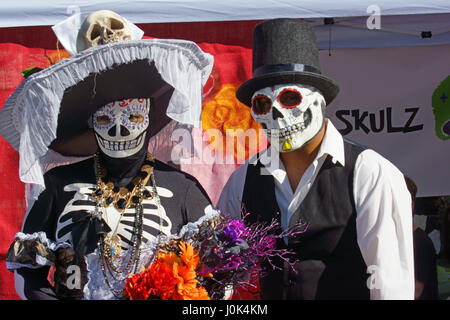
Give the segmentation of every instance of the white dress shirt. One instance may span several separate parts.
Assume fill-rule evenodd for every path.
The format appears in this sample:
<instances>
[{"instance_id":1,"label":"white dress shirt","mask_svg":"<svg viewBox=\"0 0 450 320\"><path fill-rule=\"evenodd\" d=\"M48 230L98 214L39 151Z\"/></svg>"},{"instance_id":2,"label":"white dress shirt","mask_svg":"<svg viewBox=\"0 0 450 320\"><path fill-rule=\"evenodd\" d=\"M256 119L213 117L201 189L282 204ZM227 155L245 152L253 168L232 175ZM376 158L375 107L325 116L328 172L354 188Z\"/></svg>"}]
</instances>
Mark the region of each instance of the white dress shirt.
<instances>
[{"instance_id":1,"label":"white dress shirt","mask_svg":"<svg viewBox=\"0 0 450 320\"><path fill-rule=\"evenodd\" d=\"M406 185L403 174L390 162L373 150L367 149L360 153L355 163L353 187L353 193L357 215L356 219L357 237L358 244L365 262L368 267L367 272L371 274L367 282L371 299L376 300L414 299L414 271L412 225L411 197ZM327 156L331 155L333 163L338 162L345 167L344 145L343 138L328 118L327 128L317 156L304 173L295 191L290 186L287 174L281 161L277 168L264 167L267 173L272 175L274 179L276 199L281 212L281 224L285 230L289 224L289 220L305 198ZM250 158L233 173L222 191L217 207L221 212L230 214L236 217L240 217L241 203L248 163L255 160Z\"/></svg>"}]
</instances>

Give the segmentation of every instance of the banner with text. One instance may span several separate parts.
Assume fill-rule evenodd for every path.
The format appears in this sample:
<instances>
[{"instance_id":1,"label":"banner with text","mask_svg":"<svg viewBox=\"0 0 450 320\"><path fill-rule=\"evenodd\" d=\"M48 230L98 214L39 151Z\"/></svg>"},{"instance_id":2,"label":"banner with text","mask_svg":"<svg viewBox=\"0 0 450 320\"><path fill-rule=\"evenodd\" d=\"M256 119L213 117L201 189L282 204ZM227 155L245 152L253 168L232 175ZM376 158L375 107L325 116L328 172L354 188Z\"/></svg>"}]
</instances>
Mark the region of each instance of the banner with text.
<instances>
[{"instance_id":1,"label":"banner with text","mask_svg":"<svg viewBox=\"0 0 450 320\"><path fill-rule=\"evenodd\" d=\"M346 137L373 149L387 158L405 174L411 177L418 184L418 197L431 196L450 195L450 172L448 163L450 154L450 65L448 61L450 54L450 45L437 46L372 49L355 49L331 51L331 57L328 52L322 51L320 56L323 73L337 81L341 88L338 96L327 109L327 115L339 131Z\"/></svg>"}]
</instances>

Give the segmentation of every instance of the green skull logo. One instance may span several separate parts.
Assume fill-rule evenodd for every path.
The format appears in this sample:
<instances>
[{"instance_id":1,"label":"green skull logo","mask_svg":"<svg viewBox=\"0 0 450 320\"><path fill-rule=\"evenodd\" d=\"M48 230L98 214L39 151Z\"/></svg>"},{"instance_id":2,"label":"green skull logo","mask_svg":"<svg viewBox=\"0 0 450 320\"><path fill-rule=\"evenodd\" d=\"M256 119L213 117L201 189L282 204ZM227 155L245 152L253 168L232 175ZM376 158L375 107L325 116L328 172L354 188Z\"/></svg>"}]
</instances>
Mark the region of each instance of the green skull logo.
<instances>
[{"instance_id":1,"label":"green skull logo","mask_svg":"<svg viewBox=\"0 0 450 320\"><path fill-rule=\"evenodd\" d=\"M432 98L432 103L433 111L435 119L435 128L436 134L440 139L445 140L450 139L450 75L444 80L443 80L433 93Z\"/></svg>"}]
</instances>

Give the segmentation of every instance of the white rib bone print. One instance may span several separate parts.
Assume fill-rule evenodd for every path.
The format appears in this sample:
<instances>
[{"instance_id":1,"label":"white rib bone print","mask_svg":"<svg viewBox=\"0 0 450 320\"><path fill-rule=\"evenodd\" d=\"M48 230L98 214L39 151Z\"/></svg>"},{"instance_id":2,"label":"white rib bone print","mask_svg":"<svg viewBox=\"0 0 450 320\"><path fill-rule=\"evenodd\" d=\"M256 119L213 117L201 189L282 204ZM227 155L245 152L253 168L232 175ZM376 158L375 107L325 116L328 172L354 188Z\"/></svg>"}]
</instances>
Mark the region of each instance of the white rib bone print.
<instances>
[{"instance_id":1,"label":"white rib bone print","mask_svg":"<svg viewBox=\"0 0 450 320\"><path fill-rule=\"evenodd\" d=\"M57 222L56 241L61 242L66 241L71 242L71 226L73 223L73 215L77 212L83 211L83 214L95 212L95 202L91 195L95 189L95 185L84 183L75 183L64 186L64 191L69 192L75 191L74 197L67 203ZM160 203L159 211L155 198L148 200L143 200L142 203L144 209L143 226L143 242L153 238L157 235L158 230L161 228L161 232L166 235L170 235L172 224L164 208ZM117 231L122 240L121 244L123 248L127 248L132 242L132 234L134 226L135 208L131 207L126 210L121 220ZM110 228L114 231L120 218L120 213L111 205L108 209L102 208L103 212L103 218L107 223ZM161 187L157 187L157 193L160 198L172 198L173 194L170 190ZM151 187L148 186L145 188L151 192ZM161 218L161 226L159 220Z\"/></svg>"}]
</instances>

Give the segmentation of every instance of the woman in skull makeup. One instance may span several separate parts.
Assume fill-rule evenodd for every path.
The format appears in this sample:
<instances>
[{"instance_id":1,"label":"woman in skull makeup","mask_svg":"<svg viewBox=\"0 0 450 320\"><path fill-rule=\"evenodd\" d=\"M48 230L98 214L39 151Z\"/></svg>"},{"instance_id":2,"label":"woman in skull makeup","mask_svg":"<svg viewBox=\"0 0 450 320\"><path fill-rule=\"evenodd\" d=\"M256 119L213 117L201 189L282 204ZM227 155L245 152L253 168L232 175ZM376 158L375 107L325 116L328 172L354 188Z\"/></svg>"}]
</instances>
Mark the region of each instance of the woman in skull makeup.
<instances>
[{"instance_id":1,"label":"woman in skull makeup","mask_svg":"<svg viewBox=\"0 0 450 320\"><path fill-rule=\"evenodd\" d=\"M178 232L182 226L201 217L210 205L210 200L196 179L156 159L148 150L149 142L171 119L190 124L198 121L201 108L201 89L212 67L212 57L202 52L195 44L184 41L158 40L141 40L114 43L90 49L28 78L11 97L0 114L0 119L10 116L9 111L27 98L26 92L47 85L38 105L41 115L46 111L59 113L57 128L51 128L45 133L31 129L34 139L51 140L44 135L57 136L51 145L54 150L71 155L86 155L97 149L94 156L68 165L57 166L43 175L44 188L27 212L21 233L17 236L8 254L8 268L16 272L16 290L23 299L113 299L121 297L125 278L130 274L141 270L147 257L141 249L160 235L170 235ZM21 150L21 156L43 161L36 149ZM63 91L56 80L64 73L74 77L63 83ZM9 142L15 129L11 127L9 132L4 130L2 134ZM70 277L70 270L78 271L79 279ZM80 64L94 69L80 71ZM42 124L48 119L41 118Z\"/></svg>"}]
</instances>

